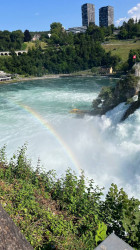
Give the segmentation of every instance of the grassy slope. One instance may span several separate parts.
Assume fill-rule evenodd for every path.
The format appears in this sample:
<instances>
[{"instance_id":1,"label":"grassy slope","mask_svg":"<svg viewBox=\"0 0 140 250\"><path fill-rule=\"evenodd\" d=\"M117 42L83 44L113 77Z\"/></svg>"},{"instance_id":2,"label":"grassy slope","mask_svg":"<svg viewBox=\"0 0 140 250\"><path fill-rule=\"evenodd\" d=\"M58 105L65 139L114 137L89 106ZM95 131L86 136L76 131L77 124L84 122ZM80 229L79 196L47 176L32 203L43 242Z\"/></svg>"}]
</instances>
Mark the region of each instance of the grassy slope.
<instances>
[{"instance_id":1,"label":"grassy slope","mask_svg":"<svg viewBox=\"0 0 140 250\"><path fill-rule=\"evenodd\" d=\"M134 41L136 40L124 40L126 41L118 40L111 40L106 44L101 45L103 46L103 47L106 51L107 52L111 51L112 56L113 55L117 55L121 57L119 58L121 58L123 62L127 61L129 53L130 50L135 49L140 49L140 40Z\"/></svg>"},{"instance_id":2,"label":"grassy slope","mask_svg":"<svg viewBox=\"0 0 140 250\"><path fill-rule=\"evenodd\" d=\"M24 42L23 47L22 45L23 49L29 50L28 49L36 48L34 47L38 46L42 46L41 47L43 50L46 46L46 43L45 42L37 41L35 42Z\"/></svg>"}]
</instances>

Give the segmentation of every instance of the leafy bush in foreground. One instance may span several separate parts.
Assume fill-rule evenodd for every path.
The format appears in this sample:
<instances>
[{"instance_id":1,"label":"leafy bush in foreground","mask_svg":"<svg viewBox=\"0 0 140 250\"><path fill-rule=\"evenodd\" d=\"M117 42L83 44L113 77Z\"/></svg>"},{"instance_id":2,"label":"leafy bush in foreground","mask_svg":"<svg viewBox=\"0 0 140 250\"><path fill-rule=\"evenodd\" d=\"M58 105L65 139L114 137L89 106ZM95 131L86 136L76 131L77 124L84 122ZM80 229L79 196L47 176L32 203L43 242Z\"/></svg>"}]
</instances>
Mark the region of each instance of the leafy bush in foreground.
<instances>
[{"instance_id":1,"label":"leafy bush in foreground","mask_svg":"<svg viewBox=\"0 0 140 250\"><path fill-rule=\"evenodd\" d=\"M8 164L5 153L5 146L0 150L0 201L5 209L25 236L35 249L93 249L113 231L132 246L139 250L140 234L139 236L140 222L140 213L139 208L140 202L133 198L129 199L127 195L121 188L120 192L113 183L104 201L101 200L102 194L102 189L97 186L95 187L93 180L86 180L83 171L78 178L69 168L65 175L58 179L54 171L43 172L38 167L34 171L30 162L25 156L26 146L23 146L12 158Z\"/></svg>"}]
</instances>

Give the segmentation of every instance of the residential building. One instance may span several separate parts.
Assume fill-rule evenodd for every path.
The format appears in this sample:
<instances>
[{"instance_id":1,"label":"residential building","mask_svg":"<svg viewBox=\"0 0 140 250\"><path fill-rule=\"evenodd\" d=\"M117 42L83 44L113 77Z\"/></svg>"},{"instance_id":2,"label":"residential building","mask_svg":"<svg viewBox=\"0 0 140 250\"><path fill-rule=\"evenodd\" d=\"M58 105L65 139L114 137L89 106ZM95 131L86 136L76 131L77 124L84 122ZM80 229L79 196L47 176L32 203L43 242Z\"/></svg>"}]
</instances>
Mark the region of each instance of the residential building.
<instances>
[{"instance_id":1,"label":"residential building","mask_svg":"<svg viewBox=\"0 0 140 250\"><path fill-rule=\"evenodd\" d=\"M79 27L73 27L68 29L67 32L71 32L75 34L80 33L85 33L87 29L87 26L83 26Z\"/></svg>"},{"instance_id":2,"label":"residential building","mask_svg":"<svg viewBox=\"0 0 140 250\"><path fill-rule=\"evenodd\" d=\"M113 32L114 35L118 36L119 32L120 34L120 29L115 29Z\"/></svg>"},{"instance_id":3,"label":"residential building","mask_svg":"<svg viewBox=\"0 0 140 250\"><path fill-rule=\"evenodd\" d=\"M95 6L92 4L85 3L87 4L83 4L81 8L82 10L82 24L83 26L87 26L88 27L90 23L95 24Z\"/></svg>"},{"instance_id":4,"label":"residential building","mask_svg":"<svg viewBox=\"0 0 140 250\"><path fill-rule=\"evenodd\" d=\"M113 72L113 68L111 67L101 67L100 72L102 74L107 74L105 75L109 74L112 74Z\"/></svg>"},{"instance_id":5,"label":"residential building","mask_svg":"<svg viewBox=\"0 0 140 250\"><path fill-rule=\"evenodd\" d=\"M13 75L5 73L4 71L0 71L0 81L4 81L11 80L11 76Z\"/></svg>"},{"instance_id":6,"label":"residential building","mask_svg":"<svg viewBox=\"0 0 140 250\"><path fill-rule=\"evenodd\" d=\"M114 24L114 8L111 6L105 6L107 7L103 7L99 9L99 25L102 27L103 26L107 27L113 24Z\"/></svg>"},{"instance_id":7,"label":"residential building","mask_svg":"<svg viewBox=\"0 0 140 250\"><path fill-rule=\"evenodd\" d=\"M32 41L36 41L40 39L41 35L39 34L35 34L32 39Z\"/></svg>"}]
</instances>

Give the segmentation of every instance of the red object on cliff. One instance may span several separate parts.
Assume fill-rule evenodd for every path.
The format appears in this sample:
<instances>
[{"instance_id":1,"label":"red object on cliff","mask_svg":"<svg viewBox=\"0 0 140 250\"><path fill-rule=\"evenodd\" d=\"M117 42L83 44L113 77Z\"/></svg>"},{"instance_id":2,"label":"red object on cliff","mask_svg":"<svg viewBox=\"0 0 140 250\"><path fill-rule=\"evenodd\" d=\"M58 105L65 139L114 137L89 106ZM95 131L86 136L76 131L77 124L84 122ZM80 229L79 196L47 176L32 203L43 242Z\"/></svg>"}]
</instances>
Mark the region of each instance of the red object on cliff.
<instances>
[{"instance_id":1,"label":"red object on cliff","mask_svg":"<svg viewBox=\"0 0 140 250\"><path fill-rule=\"evenodd\" d=\"M133 59L136 59L136 55L133 55Z\"/></svg>"}]
</instances>

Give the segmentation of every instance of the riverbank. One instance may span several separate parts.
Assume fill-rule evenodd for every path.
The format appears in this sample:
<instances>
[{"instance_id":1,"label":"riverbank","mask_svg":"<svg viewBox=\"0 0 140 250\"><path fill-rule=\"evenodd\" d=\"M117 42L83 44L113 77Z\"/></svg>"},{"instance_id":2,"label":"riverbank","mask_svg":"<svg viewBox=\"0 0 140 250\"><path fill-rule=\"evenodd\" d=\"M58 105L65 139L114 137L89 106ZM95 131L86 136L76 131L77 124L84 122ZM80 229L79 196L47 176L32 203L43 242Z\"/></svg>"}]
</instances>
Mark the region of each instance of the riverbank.
<instances>
[{"instance_id":1,"label":"riverbank","mask_svg":"<svg viewBox=\"0 0 140 250\"><path fill-rule=\"evenodd\" d=\"M7 81L1 81L0 84L5 84L18 82L25 81L37 80L44 79L55 78L59 78L60 76L61 75L56 75L52 74L54 75L47 75L40 77L36 77L32 76L28 77L17 77Z\"/></svg>"},{"instance_id":2,"label":"riverbank","mask_svg":"<svg viewBox=\"0 0 140 250\"><path fill-rule=\"evenodd\" d=\"M75 73L65 74L48 74L40 77L30 76L26 77L22 76L18 76L12 79L4 81L0 81L0 84L5 84L18 82L25 81L39 80L48 79L68 77L95 77L99 76L104 77L121 78L119 77L122 76L122 72L120 75L120 73L108 74L95 74L90 71L92 70L85 70L87 71L73 72Z\"/></svg>"}]
</instances>

